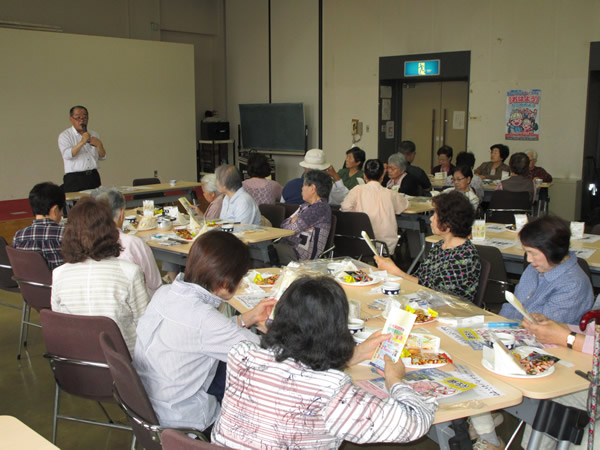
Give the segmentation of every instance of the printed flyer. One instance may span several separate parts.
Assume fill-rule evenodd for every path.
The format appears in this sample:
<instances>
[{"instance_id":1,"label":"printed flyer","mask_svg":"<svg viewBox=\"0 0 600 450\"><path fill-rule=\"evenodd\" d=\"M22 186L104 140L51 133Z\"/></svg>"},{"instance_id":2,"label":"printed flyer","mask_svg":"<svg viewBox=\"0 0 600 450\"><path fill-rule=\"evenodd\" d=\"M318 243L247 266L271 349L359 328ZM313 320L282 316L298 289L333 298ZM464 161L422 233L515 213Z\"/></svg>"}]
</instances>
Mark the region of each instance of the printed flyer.
<instances>
[{"instance_id":1,"label":"printed flyer","mask_svg":"<svg viewBox=\"0 0 600 450\"><path fill-rule=\"evenodd\" d=\"M504 139L511 140L516 140L539 141L539 135L540 111L541 89L534 89L532 90L511 90L507 92L506 125L508 129Z\"/></svg>"}]
</instances>

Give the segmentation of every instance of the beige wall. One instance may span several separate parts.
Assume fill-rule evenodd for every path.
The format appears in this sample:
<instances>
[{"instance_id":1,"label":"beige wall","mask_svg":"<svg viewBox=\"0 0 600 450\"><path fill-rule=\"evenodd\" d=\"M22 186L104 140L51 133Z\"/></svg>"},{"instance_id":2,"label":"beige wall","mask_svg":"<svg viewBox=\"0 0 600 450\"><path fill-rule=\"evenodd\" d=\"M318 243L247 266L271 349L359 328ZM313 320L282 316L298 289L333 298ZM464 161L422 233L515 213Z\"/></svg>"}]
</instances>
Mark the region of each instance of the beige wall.
<instances>
[{"instance_id":1,"label":"beige wall","mask_svg":"<svg viewBox=\"0 0 600 450\"><path fill-rule=\"evenodd\" d=\"M272 60L271 75L271 99L272 103L289 102L303 102L305 109L305 119L309 129L309 148L317 147L318 98L318 0L291 1L287 0L271 0L271 56ZM239 123L239 103L269 103L268 38L268 0L227 0L226 5L227 78L227 91L229 118L232 130L236 130ZM277 179L283 183L300 175L302 171L298 164L303 158L289 155L280 156L276 155Z\"/></svg>"},{"instance_id":2,"label":"beige wall","mask_svg":"<svg viewBox=\"0 0 600 450\"><path fill-rule=\"evenodd\" d=\"M506 92L511 89L543 89L540 118L541 138L539 142L507 141L513 152L531 148L540 152L539 162L557 177L577 178L581 175L589 50L589 41L600 41L600 2L593 0L566 2L559 0L516 1L468 0L459 2L390 0L325 0L323 4L324 50L323 146L334 162L341 164L345 150L351 145L350 124L353 118L364 122L364 135L359 145L365 149L369 158L377 155L378 66L380 56L471 50L470 116L468 126L468 149L474 152L479 163L488 160L490 144L504 141ZM286 89L295 87L299 65L293 66L296 60L306 61L306 43L312 43L317 32L313 26L318 14L310 2L292 2L272 1L272 11L284 9L273 28L275 34L274 47L285 48L284 52L273 52L273 69L289 64L292 69L278 73L283 79L279 82ZM237 53L229 53L230 46L238 46L240 41L254 52L267 52L266 39L247 39L250 34L260 33L265 25L265 9L252 8L251 4L265 5L265 1L227 1L227 66L238 63ZM230 27L229 18L239 9L252 9L253 13L235 24L235 32ZM228 71L228 85L235 84L248 74ZM312 89L312 85L302 84L295 92L310 96L303 88ZM256 75L266 71L266 67L251 67L251 74ZM239 97L228 91L230 106ZM304 8L304 14L298 14L297 8ZM243 88L240 98L248 92ZM315 85L313 95L318 95Z\"/></svg>"},{"instance_id":3,"label":"beige wall","mask_svg":"<svg viewBox=\"0 0 600 450\"><path fill-rule=\"evenodd\" d=\"M88 107L90 115L89 128L98 132L108 154L100 169L104 185L128 185L133 178L148 177L156 170L163 179L195 180L195 123L194 100L190 93L194 91L193 48L188 45L46 32L0 29L0 53L3 59L3 69L0 73L0 85L3 93L0 108L2 159L0 166L0 190L3 200L26 197L33 184L47 180L62 183L63 163L57 144L58 133L69 127L68 112L71 105L82 104ZM85 50L86 58L77 61L77 53Z\"/></svg>"}]
</instances>

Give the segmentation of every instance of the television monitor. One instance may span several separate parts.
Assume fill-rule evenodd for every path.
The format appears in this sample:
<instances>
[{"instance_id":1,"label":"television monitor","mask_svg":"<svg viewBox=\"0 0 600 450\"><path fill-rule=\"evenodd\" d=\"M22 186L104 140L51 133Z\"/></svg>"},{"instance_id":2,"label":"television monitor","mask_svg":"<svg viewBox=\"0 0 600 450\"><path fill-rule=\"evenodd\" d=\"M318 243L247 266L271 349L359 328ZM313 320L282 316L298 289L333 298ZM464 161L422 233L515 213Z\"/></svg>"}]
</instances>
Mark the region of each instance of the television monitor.
<instances>
[{"instance_id":1,"label":"television monitor","mask_svg":"<svg viewBox=\"0 0 600 450\"><path fill-rule=\"evenodd\" d=\"M242 148L256 150L304 153L306 149L306 131L303 103L272 103L268 104L239 104Z\"/></svg>"}]
</instances>

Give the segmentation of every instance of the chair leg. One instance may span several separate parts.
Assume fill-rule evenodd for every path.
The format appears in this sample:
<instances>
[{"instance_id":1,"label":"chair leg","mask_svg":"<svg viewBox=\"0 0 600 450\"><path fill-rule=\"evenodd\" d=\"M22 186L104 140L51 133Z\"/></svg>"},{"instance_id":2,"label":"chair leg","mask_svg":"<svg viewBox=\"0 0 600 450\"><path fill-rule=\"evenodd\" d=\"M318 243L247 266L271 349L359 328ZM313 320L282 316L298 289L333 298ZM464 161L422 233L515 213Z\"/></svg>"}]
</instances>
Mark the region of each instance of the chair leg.
<instances>
[{"instance_id":1,"label":"chair leg","mask_svg":"<svg viewBox=\"0 0 600 450\"><path fill-rule=\"evenodd\" d=\"M57 424L57 419L59 403L59 397L60 389L58 385L59 384L55 384L55 398L53 415L52 442L54 444L56 444Z\"/></svg>"},{"instance_id":2,"label":"chair leg","mask_svg":"<svg viewBox=\"0 0 600 450\"><path fill-rule=\"evenodd\" d=\"M25 334L23 344L24 347L27 347L28 335L29 330L30 326L29 324L31 320L30 317L31 312L31 308L29 305L27 308L27 317L25 323Z\"/></svg>"},{"instance_id":3,"label":"chair leg","mask_svg":"<svg viewBox=\"0 0 600 450\"><path fill-rule=\"evenodd\" d=\"M136 450L136 437L134 433L131 446L131 450Z\"/></svg>"},{"instance_id":4,"label":"chair leg","mask_svg":"<svg viewBox=\"0 0 600 450\"><path fill-rule=\"evenodd\" d=\"M101 402L97 401L99 402L97 402L100 407L101 408L109 423L113 424L114 423L112 419L109 415L105 408L104 407Z\"/></svg>"},{"instance_id":5,"label":"chair leg","mask_svg":"<svg viewBox=\"0 0 600 450\"><path fill-rule=\"evenodd\" d=\"M524 420L521 420L518 425L517 427L511 436L510 440L507 443L505 447L507 450L515 438L521 428L524 423Z\"/></svg>"},{"instance_id":6,"label":"chair leg","mask_svg":"<svg viewBox=\"0 0 600 450\"><path fill-rule=\"evenodd\" d=\"M20 328L19 340L18 349L17 359L20 360L21 356L21 352L23 340L23 333L25 322L26 314L26 310L28 306L24 300L23 306L21 323Z\"/></svg>"}]
</instances>

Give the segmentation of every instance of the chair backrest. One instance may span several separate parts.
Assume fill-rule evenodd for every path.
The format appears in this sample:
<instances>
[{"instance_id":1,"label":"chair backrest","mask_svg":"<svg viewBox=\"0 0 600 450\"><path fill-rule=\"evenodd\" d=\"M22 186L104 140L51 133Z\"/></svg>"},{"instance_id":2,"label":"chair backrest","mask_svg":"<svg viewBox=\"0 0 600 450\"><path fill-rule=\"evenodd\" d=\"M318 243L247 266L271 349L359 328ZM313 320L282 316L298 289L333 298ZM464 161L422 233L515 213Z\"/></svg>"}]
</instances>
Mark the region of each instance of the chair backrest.
<instances>
[{"instance_id":1,"label":"chair backrest","mask_svg":"<svg viewBox=\"0 0 600 450\"><path fill-rule=\"evenodd\" d=\"M160 184L160 180L157 178L141 178L139 179L134 179L132 183L133 186L143 186L156 184ZM134 195L133 198L135 200L148 199L150 198L163 197L165 193L156 192L154 193L149 193Z\"/></svg>"},{"instance_id":2,"label":"chair backrest","mask_svg":"<svg viewBox=\"0 0 600 450\"><path fill-rule=\"evenodd\" d=\"M484 301L487 289L488 281L490 273L491 267L491 263L485 259L480 257L481 270L480 273L478 289L476 295L474 299L474 304L479 307L484 307Z\"/></svg>"},{"instance_id":3,"label":"chair backrest","mask_svg":"<svg viewBox=\"0 0 600 450\"><path fill-rule=\"evenodd\" d=\"M597 224L592 227L590 232L591 234L600 235L600 224Z\"/></svg>"},{"instance_id":4,"label":"chair backrest","mask_svg":"<svg viewBox=\"0 0 600 450\"><path fill-rule=\"evenodd\" d=\"M336 210L331 211L337 218L336 230L334 240L335 247L334 256L346 256L358 259L369 259L374 256L368 245L362 237L360 233L364 230L372 239L374 235L371 222L369 217L366 213L360 212L352 212Z\"/></svg>"},{"instance_id":5,"label":"chair backrest","mask_svg":"<svg viewBox=\"0 0 600 450\"><path fill-rule=\"evenodd\" d=\"M165 429L161 435L161 441L163 450L192 450L213 449L217 449L230 448L228 447L224 447L214 444L194 439L179 431L174 429Z\"/></svg>"},{"instance_id":6,"label":"chair backrest","mask_svg":"<svg viewBox=\"0 0 600 450\"><path fill-rule=\"evenodd\" d=\"M285 217L283 218L287 218L289 217L298 209L300 205L288 203L281 203L281 204L285 209Z\"/></svg>"},{"instance_id":7,"label":"chair backrest","mask_svg":"<svg viewBox=\"0 0 600 450\"><path fill-rule=\"evenodd\" d=\"M16 249L8 246L5 248L16 280L19 286L21 294L28 305L39 311L42 309L48 309L52 306L50 300L51 294L52 274L45 260L40 253L33 251Z\"/></svg>"},{"instance_id":8,"label":"chair backrest","mask_svg":"<svg viewBox=\"0 0 600 450\"><path fill-rule=\"evenodd\" d=\"M490 265L490 269L487 282L485 288L485 296L484 300L487 305L494 304L501 304L505 302L505 291L510 284L507 275L502 254L498 248L484 245L475 245L481 260L487 261Z\"/></svg>"},{"instance_id":9,"label":"chair backrest","mask_svg":"<svg viewBox=\"0 0 600 450\"><path fill-rule=\"evenodd\" d=\"M99 341L114 381L114 391L122 408L127 414L137 439L146 450L161 450L158 427L159 423L146 391L132 363L128 352L124 349L118 349L113 339L107 333L101 332ZM147 429L138 421L134 417L141 419L147 423L158 426L155 434Z\"/></svg>"},{"instance_id":10,"label":"chair backrest","mask_svg":"<svg viewBox=\"0 0 600 450\"><path fill-rule=\"evenodd\" d=\"M112 337L117 346L124 352L129 353L119 328L113 320L104 316L86 316L61 313L43 309L40 313L40 320L47 352L46 357L50 360L56 380L61 389L71 394L98 401L114 402L112 391L113 380L106 364L106 360L99 342L100 333L104 332ZM100 363L100 366L78 364L74 361Z\"/></svg>"},{"instance_id":11,"label":"chair backrest","mask_svg":"<svg viewBox=\"0 0 600 450\"><path fill-rule=\"evenodd\" d=\"M531 202L529 198L529 193L525 191L521 192L515 192L503 190L499 190L493 192L486 214L486 221L509 224L515 224L514 214L531 214Z\"/></svg>"},{"instance_id":12,"label":"chair backrest","mask_svg":"<svg viewBox=\"0 0 600 450\"><path fill-rule=\"evenodd\" d=\"M330 231L326 243L324 251L319 255L319 259L320 258L332 257L334 253L335 247L334 242L337 225L337 216L332 213L331 220Z\"/></svg>"},{"instance_id":13,"label":"chair backrest","mask_svg":"<svg viewBox=\"0 0 600 450\"><path fill-rule=\"evenodd\" d=\"M13 279L13 273L12 268L6 249L8 245L4 237L0 236L0 289L5 290L12 292L19 292L18 284Z\"/></svg>"},{"instance_id":14,"label":"chair backrest","mask_svg":"<svg viewBox=\"0 0 600 450\"><path fill-rule=\"evenodd\" d=\"M265 216L271 223L274 228L280 228L281 222L284 220L286 211L284 206L281 204L277 204L273 205L269 204L260 204L259 208L261 215Z\"/></svg>"}]
</instances>

